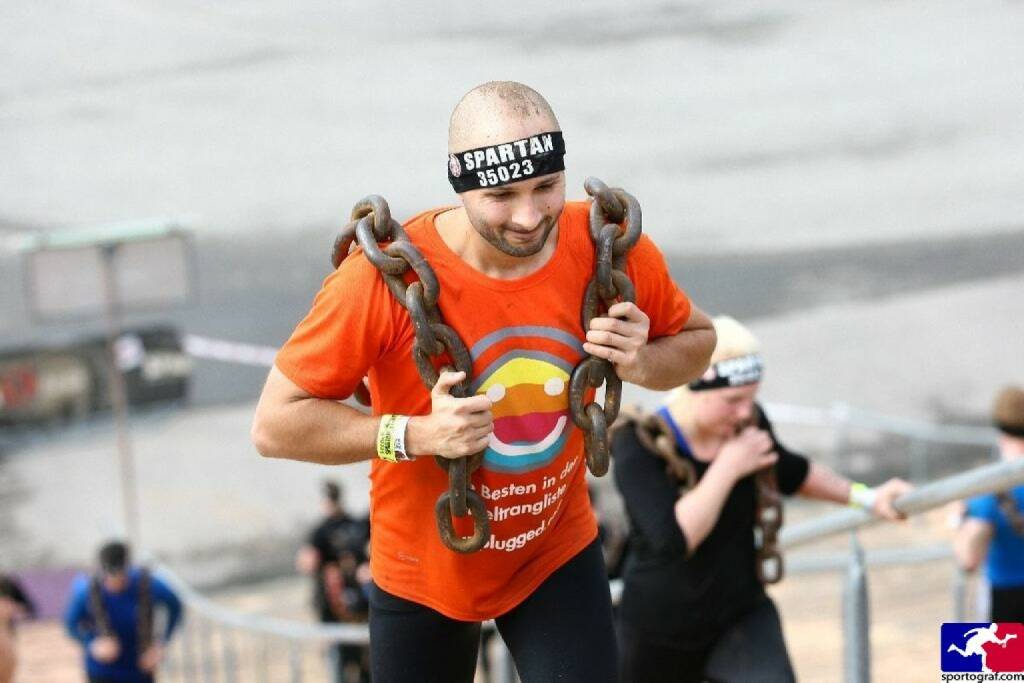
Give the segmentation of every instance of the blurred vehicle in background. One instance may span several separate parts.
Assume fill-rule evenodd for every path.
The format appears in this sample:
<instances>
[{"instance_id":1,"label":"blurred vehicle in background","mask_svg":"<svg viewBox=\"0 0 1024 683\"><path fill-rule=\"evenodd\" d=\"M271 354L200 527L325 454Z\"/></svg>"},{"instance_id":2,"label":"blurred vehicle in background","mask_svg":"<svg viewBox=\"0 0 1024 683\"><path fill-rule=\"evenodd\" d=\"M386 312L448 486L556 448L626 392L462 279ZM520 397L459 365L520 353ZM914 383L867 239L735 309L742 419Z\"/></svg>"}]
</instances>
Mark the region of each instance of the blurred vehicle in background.
<instances>
[{"instance_id":1,"label":"blurred vehicle in background","mask_svg":"<svg viewBox=\"0 0 1024 683\"><path fill-rule=\"evenodd\" d=\"M0 426L56 424L74 421L109 409L111 405L104 337L91 337L62 348L23 348L0 351ZM184 352L180 333L169 325L124 330L115 345L116 364L124 377L128 403L135 406L185 400L192 371L191 358Z\"/></svg>"}]
</instances>

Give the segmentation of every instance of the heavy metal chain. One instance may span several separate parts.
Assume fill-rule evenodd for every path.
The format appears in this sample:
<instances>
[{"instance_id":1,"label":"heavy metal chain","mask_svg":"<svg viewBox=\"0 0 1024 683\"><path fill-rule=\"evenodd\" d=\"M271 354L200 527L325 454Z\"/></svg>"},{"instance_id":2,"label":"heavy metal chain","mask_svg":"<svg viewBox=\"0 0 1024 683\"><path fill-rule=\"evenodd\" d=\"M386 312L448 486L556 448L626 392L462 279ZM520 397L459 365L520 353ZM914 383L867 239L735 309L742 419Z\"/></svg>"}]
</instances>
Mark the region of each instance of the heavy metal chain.
<instances>
[{"instance_id":1,"label":"heavy metal chain","mask_svg":"<svg viewBox=\"0 0 1024 683\"><path fill-rule=\"evenodd\" d=\"M137 652L144 653L152 642L153 616L151 577L149 571L145 568L141 568L138 575L137 634ZM93 576L89 583L89 593L88 597L89 613L100 636L107 637L117 637L113 629L107 609L102 597L102 579L98 576Z\"/></svg>"},{"instance_id":2,"label":"heavy metal chain","mask_svg":"<svg viewBox=\"0 0 1024 683\"><path fill-rule=\"evenodd\" d=\"M782 580L784 573L784 564L781 552L778 548L778 532L783 522L783 508L774 467L769 466L755 475L756 497L755 524L755 542L757 546L757 577L764 584L773 584Z\"/></svg>"},{"instance_id":3,"label":"heavy metal chain","mask_svg":"<svg viewBox=\"0 0 1024 683\"><path fill-rule=\"evenodd\" d=\"M1024 536L1024 518L1013 497L1009 492L1004 491L996 494L999 509L1006 517L1012 529L1020 536Z\"/></svg>"},{"instance_id":4,"label":"heavy metal chain","mask_svg":"<svg viewBox=\"0 0 1024 683\"><path fill-rule=\"evenodd\" d=\"M770 467L758 472L755 478L756 500L754 532L757 551L756 574L763 584L775 584L783 578L784 568L782 556L777 547L777 536L783 520L782 502L778 487L774 468ZM667 471L675 481L679 482L679 495L684 495L694 488L697 478L693 463L680 454L673 431L664 419L655 413L646 414L637 408L627 407L614 427L615 431L631 423L642 446L665 462Z\"/></svg>"},{"instance_id":5,"label":"heavy metal chain","mask_svg":"<svg viewBox=\"0 0 1024 683\"><path fill-rule=\"evenodd\" d=\"M670 427L662 417L656 413L645 413L637 406L627 406L623 409L621 417L612 428L614 432L628 425L632 425L638 440L644 448L665 462L667 472L679 485L679 494L683 495L693 489L697 482L696 472L692 461L680 454L674 435Z\"/></svg>"},{"instance_id":6,"label":"heavy metal chain","mask_svg":"<svg viewBox=\"0 0 1024 683\"><path fill-rule=\"evenodd\" d=\"M642 217L639 204L633 196L618 188L609 188L597 178L591 177L585 181L585 190L593 199L590 210L589 231L596 250L595 271L585 290L581 320L584 333L589 330L591 321L618 301L636 302L635 287L625 271L627 252L638 242L642 228ZM587 465L593 476L603 476L609 468L608 429L615 421L620 409L622 384L611 362L589 354L574 369L570 380L569 403L574 423L583 431ZM586 392L605 385L604 406L594 401L585 404Z\"/></svg>"},{"instance_id":7,"label":"heavy metal chain","mask_svg":"<svg viewBox=\"0 0 1024 683\"><path fill-rule=\"evenodd\" d=\"M451 394L459 399L471 396L472 361L468 350L455 330L445 323L437 306L441 288L435 273L409 238L400 224L392 219L388 205L382 197L371 195L358 202L353 209L350 222L335 241L332 262L336 269L348 254L353 241L357 241L369 261L381 274L392 295L409 313L415 332L412 356L424 385L431 391L440 377L433 361L451 360L441 369L465 372L465 378L451 389ZM453 551L467 553L479 551L491 536L484 500L469 486L469 477L483 462L483 451L453 460L435 455L435 461L448 475L450 488L439 497L435 506L435 515L442 542ZM464 517L468 514L473 518L473 533L466 538L455 531L453 517ZM411 269L419 279L407 285L403 276ZM363 398L367 398L365 388L361 383ZM383 250L378 243L389 243Z\"/></svg>"},{"instance_id":8,"label":"heavy metal chain","mask_svg":"<svg viewBox=\"0 0 1024 683\"><path fill-rule=\"evenodd\" d=\"M373 194L356 203L350 221L335 241L331 260L336 269L348 255L354 241L359 243L368 259L381 274L393 296L409 312L415 331L413 358L425 387L432 389L440 375L432 362L447 354L456 371L466 372L465 379L452 389L452 395L463 399L471 394L472 358L456 331L444 322L437 305L441 287L435 273L409 238L400 224L392 219L386 200ZM643 225L638 200L620 189L610 189L597 178L588 178L584 188L594 199L590 212L589 231L596 248L595 272L585 291L581 321L585 333L592 319L619 300L635 302L635 287L625 272L626 255L639 239ZM610 361L589 355L574 368L570 381L569 403L574 422L583 431L588 469L596 476L603 476L609 467L608 426L616 420L621 400L621 383ZM440 535L446 546L458 552L469 553L481 549L491 534L483 500L469 485L469 475L483 464L483 451L467 457L451 460L435 455L436 462L449 474L449 490L440 496L434 508ZM472 514L474 530L469 538L457 535L452 518ZM587 390L605 385L604 407L594 401L584 404ZM365 405L370 405L366 384L358 384L355 398ZM404 275L412 268L419 280L406 284ZM382 250L378 243L389 243Z\"/></svg>"},{"instance_id":9,"label":"heavy metal chain","mask_svg":"<svg viewBox=\"0 0 1024 683\"><path fill-rule=\"evenodd\" d=\"M756 572L761 583L767 585L780 582L784 575L784 562L781 552L778 548L778 533L783 523L783 507L774 466L770 466L757 472L755 477L756 502L754 531L757 554ZM750 425L757 425L761 418L760 408L755 403L754 412L750 421L737 427L737 434Z\"/></svg>"}]
</instances>

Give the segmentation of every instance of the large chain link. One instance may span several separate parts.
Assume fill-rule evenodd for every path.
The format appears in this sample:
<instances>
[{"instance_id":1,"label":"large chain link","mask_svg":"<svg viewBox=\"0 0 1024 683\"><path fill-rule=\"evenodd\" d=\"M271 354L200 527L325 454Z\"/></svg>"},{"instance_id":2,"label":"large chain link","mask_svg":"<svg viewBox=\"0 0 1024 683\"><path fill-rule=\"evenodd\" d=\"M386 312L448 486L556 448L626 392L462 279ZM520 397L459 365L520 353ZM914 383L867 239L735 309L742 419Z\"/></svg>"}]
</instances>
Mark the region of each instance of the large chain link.
<instances>
[{"instance_id":1,"label":"large chain link","mask_svg":"<svg viewBox=\"0 0 1024 683\"><path fill-rule=\"evenodd\" d=\"M453 396L463 399L471 395L472 361L468 350L456 331L444 322L437 305L441 287L435 273L397 221L393 220L387 203L382 197L371 195L358 202L353 209L350 222L335 241L332 262L336 269L346 257L354 241L362 248L368 260L381 274L390 292L410 315L415 333L412 356L424 385L431 391L440 376L434 362L451 361L441 369L465 372L465 378L450 391ZM491 536L484 500L469 485L469 477L483 462L483 451L475 454L452 460L435 455L435 462L448 474L449 488L439 498L435 506L435 515L441 541L454 552L467 553L479 551ZM456 531L453 517L464 517L468 514L473 520L473 533L464 538ZM366 386L361 383L357 388L357 398L369 404ZM411 269L419 279L407 284L403 276ZM388 243L382 250L380 243Z\"/></svg>"},{"instance_id":2,"label":"large chain link","mask_svg":"<svg viewBox=\"0 0 1024 683\"><path fill-rule=\"evenodd\" d=\"M1006 517L1011 527L1017 535L1024 536L1024 516L1019 509L1013 496L1010 492L1004 491L996 494L997 501L999 509Z\"/></svg>"},{"instance_id":3,"label":"large chain link","mask_svg":"<svg viewBox=\"0 0 1024 683\"><path fill-rule=\"evenodd\" d=\"M590 210L589 229L596 252L594 273L585 290L581 320L584 334L589 330L591 321L618 301L636 302L635 288L625 271L626 255L639 239L642 228L642 218L639 204L633 196L618 188L609 188L597 178L591 177L585 181L585 190L593 199ZM622 383L610 361L589 354L574 369L570 379L569 404L574 423L583 431L587 466L592 474L599 477L607 472L609 465L608 429L616 420L621 405ZM584 404L588 389L596 389L603 385L605 390L603 407L595 401Z\"/></svg>"},{"instance_id":4,"label":"large chain link","mask_svg":"<svg viewBox=\"0 0 1024 683\"><path fill-rule=\"evenodd\" d=\"M638 440L644 448L664 461L668 472L674 481L678 482L679 494L683 495L693 489L697 481L696 472L692 461L680 454L675 437L670 427L662 417L656 413L646 413L637 406L625 406L622 411L622 415L612 428L613 432L627 426L632 426Z\"/></svg>"},{"instance_id":5,"label":"large chain link","mask_svg":"<svg viewBox=\"0 0 1024 683\"><path fill-rule=\"evenodd\" d=\"M782 499L778 486L775 466L769 466L757 472L755 479L756 501L754 530L757 559L756 569L759 580L765 585L777 583L782 580L784 573L784 562L781 552L778 548L778 533L783 523L783 514ZM761 419L761 408L755 404L754 413L748 422L737 427L737 434L750 425L757 426Z\"/></svg>"},{"instance_id":6,"label":"large chain link","mask_svg":"<svg viewBox=\"0 0 1024 683\"><path fill-rule=\"evenodd\" d=\"M138 653L142 654L151 646L153 638L153 618L152 577L147 567L140 567L137 576L136 635ZM89 580L88 595L88 610L99 636L119 638L113 626L103 596L101 575L95 575Z\"/></svg>"},{"instance_id":7,"label":"large chain link","mask_svg":"<svg viewBox=\"0 0 1024 683\"><path fill-rule=\"evenodd\" d=\"M331 261L336 269L347 256L356 241L372 265L380 272L390 292L410 315L416 332L412 355L424 385L431 390L439 378L433 361L448 356L457 371L466 372L466 378L452 389L452 395L463 399L471 394L472 358L456 331L444 322L437 305L441 287L435 273L408 237L400 224L392 218L386 200L373 194L356 203L349 222L335 240ZM626 255L640 237L643 223L639 204L633 196L618 188L609 188L597 178L587 178L584 189L593 199L588 228L596 250L595 272L585 291L581 320L585 334L592 319L618 301L635 302L635 288L625 271ZM621 383L611 362L588 354L574 369L570 380L569 403L574 422L583 432L587 465L592 474L603 477L609 466L608 428L617 418L621 401ZM469 475L483 464L483 452L453 460L435 456L435 460L449 475L449 490L440 496L434 508L441 540L454 551L468 553L481 549L491 535L484 502L469 485ZM470 537L457 535L452 518L472 515L474 530ZM605 386L604 406L594 401L584 404L588 390ZM368 387L362 382L356 387L355 398L365 405L370 404ZM404 276L411 268L419 279L406 285Z\"/></svg>"},{"instance_id":8,"label":"large chain link","mask_svg":"<svg viewBox=\"0 0 1024 683\"><path fill-rule=\"evenodd\" d=\"M767 585L780 582L784 574L784 562L781 552L778 548L778 532L783 522L783 509L774 466L770 466L758 472L755 478L756 492L757 492L754 530L757 549L757 576L762 583Z\"/></svg>"}]
</instances>

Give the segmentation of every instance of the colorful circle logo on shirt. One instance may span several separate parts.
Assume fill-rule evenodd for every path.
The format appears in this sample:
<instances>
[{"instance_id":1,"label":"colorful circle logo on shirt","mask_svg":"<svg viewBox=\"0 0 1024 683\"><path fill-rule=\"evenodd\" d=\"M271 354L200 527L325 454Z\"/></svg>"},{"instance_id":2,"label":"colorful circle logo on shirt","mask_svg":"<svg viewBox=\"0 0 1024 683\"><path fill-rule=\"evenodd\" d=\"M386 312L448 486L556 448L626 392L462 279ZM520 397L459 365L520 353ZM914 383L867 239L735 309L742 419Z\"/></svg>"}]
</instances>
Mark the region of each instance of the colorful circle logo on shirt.
<instances>
[{"instance_id":1,"label":"colorful circle logo on shirt","mask_svg":"<svg viewBox=\"0 0 1024 683\"><path fill-rule=\"evenodd\" d=\"M569 379L573 363L552 353L536 350L513 349L493 361L480 375L474 384L476 393L488 396L493 404L494 431L485 454L484 467L496 471L521 473L542 467L553 461L564 447L572 427L568 406ZM553 328L509 328L482 340L492 342L483 348L474 347L472 355L477 358L491 345L511 336L523 336L523 330L530 330L531 335L557 340L581 354L579 341L567 333Z\"/></svg>"}]
</instances>

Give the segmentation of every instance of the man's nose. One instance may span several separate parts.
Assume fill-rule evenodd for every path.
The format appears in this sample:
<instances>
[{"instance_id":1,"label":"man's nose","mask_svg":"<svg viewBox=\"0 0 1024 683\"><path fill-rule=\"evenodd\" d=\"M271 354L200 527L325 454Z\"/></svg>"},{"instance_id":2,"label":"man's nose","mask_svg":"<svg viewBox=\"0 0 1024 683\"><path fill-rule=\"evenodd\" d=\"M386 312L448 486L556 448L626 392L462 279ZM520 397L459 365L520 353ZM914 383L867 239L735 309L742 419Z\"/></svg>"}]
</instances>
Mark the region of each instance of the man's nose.
<instances>
[{"instance_id":1,"label":"man's nose","mask_svg":"<svg viewBox=\"0 0 1024 683\"><path fill-rule=\"evenodd\" d=\"M538 203L532 198L524 198L516 204L511 220L512 224L517 228L524 230L531 230L537 227L543 219L544 215Z\"/></svg>"}]
</instances>

